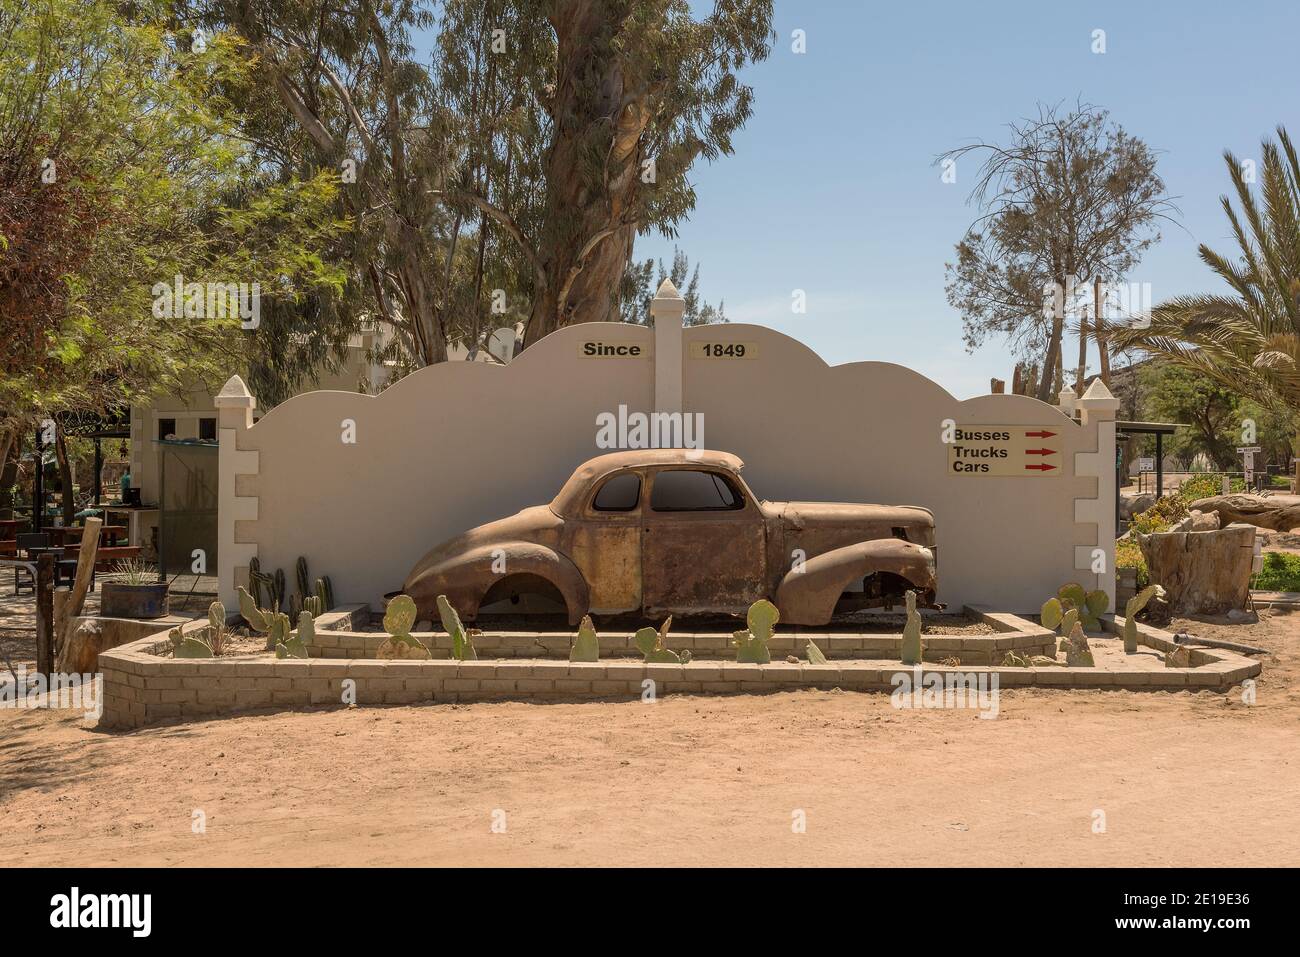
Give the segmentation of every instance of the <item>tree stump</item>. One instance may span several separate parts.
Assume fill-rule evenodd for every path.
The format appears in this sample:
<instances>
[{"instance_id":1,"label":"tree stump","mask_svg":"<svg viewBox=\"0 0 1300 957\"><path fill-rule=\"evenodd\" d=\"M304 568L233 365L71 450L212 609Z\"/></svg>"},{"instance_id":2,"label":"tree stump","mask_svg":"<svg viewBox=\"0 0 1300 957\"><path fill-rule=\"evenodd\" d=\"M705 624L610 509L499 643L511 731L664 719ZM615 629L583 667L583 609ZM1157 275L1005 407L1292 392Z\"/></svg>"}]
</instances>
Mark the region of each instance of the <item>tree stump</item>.
<instances>
[{"instance_id":1,"label":"tree stump","mask_svg":"<svg viewBox=\"0 0 1300 957\"><path fill-rule=\"evenodd\" d=\"M1189 510L1218 513L1221 528L1234 523L1242 523L1284 532L1300 527L1300 495L1261 495L1237 493L1206 498L1191 503Z\"/></svg>"},{"instance_id":2,"label":"tree stump","mask_svg":"<svg viewBox=\"0 0 1300 957\"><path fill-rule=\"evenodd\" d=\"M1217 615L1245 607L1248 599L1254 549L1255 527L1245 524L1236 524L1212 531L1168 532L1136 536L1148 568L1150 581L1164 587L1170 615L1206 614Z\"/></svg>"}]
</instances>

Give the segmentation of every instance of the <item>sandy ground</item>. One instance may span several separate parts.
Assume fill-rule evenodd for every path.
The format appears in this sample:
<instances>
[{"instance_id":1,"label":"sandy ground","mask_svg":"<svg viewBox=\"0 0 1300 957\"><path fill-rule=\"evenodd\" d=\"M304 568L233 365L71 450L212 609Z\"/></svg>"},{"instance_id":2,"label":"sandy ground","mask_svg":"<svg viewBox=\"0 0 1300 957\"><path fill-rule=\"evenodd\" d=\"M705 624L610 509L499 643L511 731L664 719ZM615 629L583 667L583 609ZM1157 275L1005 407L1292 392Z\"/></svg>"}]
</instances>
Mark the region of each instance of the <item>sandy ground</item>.
<instances>
[{"instance_id":1,"label":"sandy ground","mask_svg":"<svg viewBox=\"0 0 1300 957\"><path fill-rule=\"evenodd\" d=\"M1179 621L1188 631L1269 647L1253 707L1234 694L1018 690L1002 692L999 717L986 721L971 710L895 711L884 694L804 692L759 696L665 698L655 703L477 704L320 711L238 717L116 734L94 731L69 712L0 710L0 864L161 865L1023 865L1294 865L1300 862L1300 613L1277 613L1256 624L1231 626ZM204 814L206 833L194 833L195 812ZM1093 833L1098 812L1104 813L1105 833ZM807 830L794 832L801 811Z\"/></svg>"}]
</instances>

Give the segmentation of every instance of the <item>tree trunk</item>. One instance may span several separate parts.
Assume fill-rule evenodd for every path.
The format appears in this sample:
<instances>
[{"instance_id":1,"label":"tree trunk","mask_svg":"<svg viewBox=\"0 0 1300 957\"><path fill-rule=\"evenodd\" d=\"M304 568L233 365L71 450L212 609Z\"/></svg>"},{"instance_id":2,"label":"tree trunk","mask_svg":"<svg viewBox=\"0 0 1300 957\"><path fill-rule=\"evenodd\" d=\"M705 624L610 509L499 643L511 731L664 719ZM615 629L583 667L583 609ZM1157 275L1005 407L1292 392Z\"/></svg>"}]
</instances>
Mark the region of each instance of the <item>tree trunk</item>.
<instances>
[{"instance_id":1,"label":"tree trunk","mask_svg":"<svg viewBox=\"0 0 1300 957\"><path fill-rule=\"evenodd\" d=\"M1063 330L1063 317L1057 316L1052 319L1052 330L1044 360L1042 375L1039 381L1037 398L1050 404L1054 404L1055 397L1052 393L1053 387L1060 376L1059 359L1060 361Z\"/></svg>"},{"instance_id":2,"label":"tree trunk","mask_svg":"<svg viewBox=\"0 0 1300 957\"><path fill-rule=\"evenodd\" d=\"M543 288L535 289L525 348L561 326L582 322L609 321L617 311L619 285L631 255L636 228L635 207L642 160L640 138L651 117L648 92L624 74L623 65L610 39L619 27L609 6L589 0L559 0L551 19L556 32L558 52L555 95L551 112L556 119L546 161L546 198L538 255L544 275ZM606 157L601 167L592 171L591 156Z\"/></svg>"},{"instance_id":3,"label":"tree trunk","mask_svg":"<svg viewBox=\"0 0 1300 957\"><path fill-rule=\"evenodd\" d=\"M1110 357L1108 341L1104 331L1105 327L1102 308L1102 285L1100 277L1094 279L1094 310L1096 339L1099 355L1099 371L1103 383L1109 390L1110 386Z\"/></svg>"},{"instance_id":4,"label":"tree trunk","mask_svg":"<svg viewBox=\"0 0 1300 957\"><path fill-rule=\"evenodd\" d=\"M1080 314L1079 349L1075 389L1077 395L1083 395L1086 376L1087 348L1088 336L1088 317L1086 311Z\"/></svg>"},{"instance_id":5,"label":"tree trunk","mask_svg":"<svg viewBox=\"0 0 1300 957\"><path fill-rule=\"evenodd\" d=\"M1170 613L1174 615L1222 614L1235 609L1244 609L1248 599L1256 529L1250 526L1238 526L1211 531L1191 532L1167 532L1136 536L1148 569L1151 582L1163 586Z\"/></svg>"}]
</instances>

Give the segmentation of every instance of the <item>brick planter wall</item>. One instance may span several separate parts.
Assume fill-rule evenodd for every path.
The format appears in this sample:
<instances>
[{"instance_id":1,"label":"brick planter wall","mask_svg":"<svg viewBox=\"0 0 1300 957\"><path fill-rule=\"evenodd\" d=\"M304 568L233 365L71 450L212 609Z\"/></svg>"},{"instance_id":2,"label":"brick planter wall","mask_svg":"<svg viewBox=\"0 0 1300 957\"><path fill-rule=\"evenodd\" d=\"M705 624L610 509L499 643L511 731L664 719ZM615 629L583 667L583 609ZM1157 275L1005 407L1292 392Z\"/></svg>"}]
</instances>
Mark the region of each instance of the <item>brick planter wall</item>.
<instances>
[{"instance_id":1,"label":"brick planter wall","mask_svg":"<svg viewBox=\"0 0 1300 957\"><path fill-rule=\"evenodd\" d=\"M357 705L493 700L635 699L642 696L647 679L653 682L655 693L746 693L834 687L858 691L891 691L897 674L911 670L895 662L856 660L814 665L776 661L764 666L726 661L693 661L684 665L648 665L636 660L583 663L543 660L413 661L240 658L193 660L160 657L170 649L166 636L157 634L100 654L104 701L101 727L131 728L162 720L196 718L247 710L341 704L345 680L354 681ZM1193 653L1200 666L1183 669L1111 670L1104 668L1026 668L925 666L924 673L996 674L1001 688L1041 686L1119 689L1225 689L1259 673L1261 664L1226 651L1208 650ZM1141 642L1162 651L1173 647L1172 635L1139 625ZM198 620L186 628L202 628Z\"/></svg>"}]
</instances>

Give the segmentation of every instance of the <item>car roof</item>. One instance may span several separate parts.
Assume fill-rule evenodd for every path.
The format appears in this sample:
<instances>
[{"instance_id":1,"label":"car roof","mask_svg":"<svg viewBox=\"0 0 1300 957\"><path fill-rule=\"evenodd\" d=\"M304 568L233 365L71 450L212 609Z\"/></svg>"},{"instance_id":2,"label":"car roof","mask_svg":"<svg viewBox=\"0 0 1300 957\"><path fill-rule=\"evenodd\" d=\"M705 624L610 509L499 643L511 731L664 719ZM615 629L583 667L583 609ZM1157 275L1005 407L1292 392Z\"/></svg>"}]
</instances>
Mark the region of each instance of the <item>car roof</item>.
<instances>
[{"instance_id":1,"label":"car roof","mask_svg":"<svg viewBox=\"0 0 1300 957\"><path fill-rule=\"evenodd\" d=\"M587 491L591 485L608 475L623 469L678 465L708 468L718 468L739 472L745 465L737 455L721 451L688 449L645 449L614 452L594 457L579 465L551 503L551 509L560 515L572 515L581 510Z\"/></svg>"}]
</instances>

